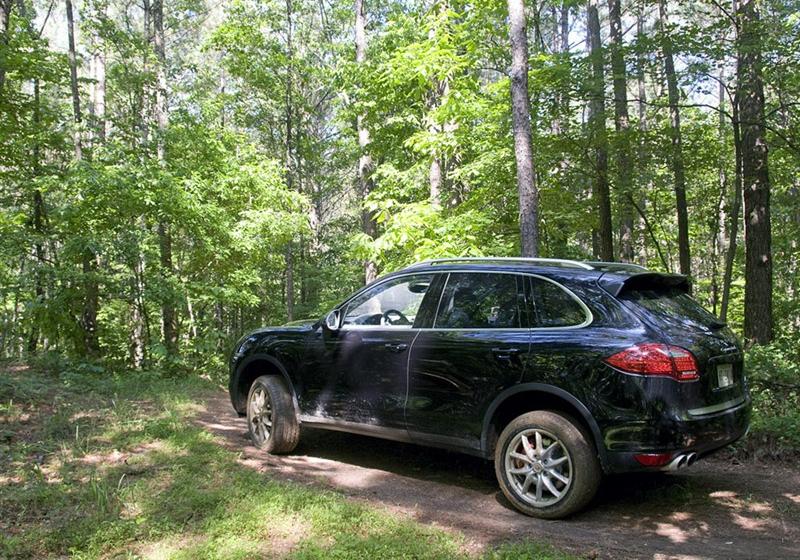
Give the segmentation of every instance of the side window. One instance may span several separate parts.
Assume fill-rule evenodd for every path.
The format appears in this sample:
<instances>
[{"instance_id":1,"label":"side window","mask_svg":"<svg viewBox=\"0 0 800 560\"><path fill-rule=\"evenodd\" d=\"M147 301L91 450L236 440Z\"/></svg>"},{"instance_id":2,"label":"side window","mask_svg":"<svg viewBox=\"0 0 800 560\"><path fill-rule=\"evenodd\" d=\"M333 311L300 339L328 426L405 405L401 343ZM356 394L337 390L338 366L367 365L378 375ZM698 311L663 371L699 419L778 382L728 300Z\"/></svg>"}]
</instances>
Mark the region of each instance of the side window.
<instances>
[{"instance_id":1,"label":"side window","mask_svg":"<svg viewBox=\"0 0 800 560\"><path fill-rule=\"evenodd\" d=\"M573 297L557 284L537 278L531 278L532 292L532 327L539 328L576 326L583 324L587 319L587 315L584 309Z\"/></svg>"},{"instance_id":2,"label":"side window","mask_svg":"<svg viewBox=\"0 0 800 560\"><path fill-rule=\"evenodd\" d=\"M518 287L518 276L510 274L468 273L451 273L448 278L440 301L434 325L435 328L517 328L521 326L521 291Z\"/></svg>"},{"instance_id":3,"label":"side window","mask_svg":"<svg viewBox=\"0 0 800 560\"><path fill-rule=\"evenodd\" d=\"M343 325L366 325L411 328L415 320L424 297L433 280L433 275L417 275L397 278L377 285L356 297L348 305L344 315Z\"/></svg>"}]
</instances>

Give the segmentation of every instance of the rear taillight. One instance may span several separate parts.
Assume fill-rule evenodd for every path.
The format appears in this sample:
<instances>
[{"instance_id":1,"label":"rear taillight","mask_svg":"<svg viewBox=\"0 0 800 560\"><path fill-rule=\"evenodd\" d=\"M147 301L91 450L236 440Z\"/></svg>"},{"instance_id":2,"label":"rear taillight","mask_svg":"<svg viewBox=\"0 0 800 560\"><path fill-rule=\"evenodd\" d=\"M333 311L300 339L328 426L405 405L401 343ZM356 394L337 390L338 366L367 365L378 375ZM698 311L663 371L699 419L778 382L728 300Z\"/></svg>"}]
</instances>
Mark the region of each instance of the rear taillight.
<instances>
[{"instance_id":1,"label":"rear taillight","mask_svg":"<svg viewBox=\"0 0 800 560\"><path fill-rule=\"evenodd\" d=\"M682 347L656 343L642 343L634 346L617 353L605 359L605 362L615 368L624 372L648 376L665 376L680 381L693 381L699 379L699 375L697 363L692 353Z\"/></svg>"},{"instance_id":2,"label":"rear taillight","mask_svg":"<svg viewBox=\"0 0 800 560\"><path fill-rule=\"evenodd\" d=\"M658 467L666 465L672 458L673 453L669 452L667 453L651 453L639 454L633 455L637 462L643 466L650 467Z\"/></svg>"}]
</instances>

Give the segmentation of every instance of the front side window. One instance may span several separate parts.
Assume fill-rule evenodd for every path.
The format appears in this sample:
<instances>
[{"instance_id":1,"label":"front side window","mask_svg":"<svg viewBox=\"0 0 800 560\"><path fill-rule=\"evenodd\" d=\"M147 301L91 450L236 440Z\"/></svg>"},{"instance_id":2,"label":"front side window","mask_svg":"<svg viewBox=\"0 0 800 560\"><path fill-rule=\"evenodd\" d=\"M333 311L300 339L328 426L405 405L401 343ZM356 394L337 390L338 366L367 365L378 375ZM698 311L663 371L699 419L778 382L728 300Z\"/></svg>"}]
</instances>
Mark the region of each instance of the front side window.
<instances>
[{"instance_id":1,"label":"front side window","mask_svg":"<svg viewBox=\"0 0 800 560\"><path fill-rule=\"evenodd\" d=\"M433 275L413 275L394 279L378 284L355 298L348 304L344 316L343 325L385 326L390 327L411 328L416 318L425 295L432 282Z\"/></svg>"},{"instance_id":2,"label":"front side window","mask_svg":"<svg viewBox=\"0 0 800 560\"><path fill-rule=\"evenodd\" d=\"M532 292L532 327L539 328L572 327L585 323L588 317L582 305L560 286L552 282L538 278L531 278Z\"/></svg>"},{"instance_id":3,"label":"front side window","mask_svg":"<svg viewBox=\"0 0 800 560\"><path fill-rule=\"evenodd\" d=\"M502 328L521 328L521 291L518 287L519 276L511 274L469 273L450 273L440 301L434 328L462 328L479 329Z\"/></svg>"}]
</instances>

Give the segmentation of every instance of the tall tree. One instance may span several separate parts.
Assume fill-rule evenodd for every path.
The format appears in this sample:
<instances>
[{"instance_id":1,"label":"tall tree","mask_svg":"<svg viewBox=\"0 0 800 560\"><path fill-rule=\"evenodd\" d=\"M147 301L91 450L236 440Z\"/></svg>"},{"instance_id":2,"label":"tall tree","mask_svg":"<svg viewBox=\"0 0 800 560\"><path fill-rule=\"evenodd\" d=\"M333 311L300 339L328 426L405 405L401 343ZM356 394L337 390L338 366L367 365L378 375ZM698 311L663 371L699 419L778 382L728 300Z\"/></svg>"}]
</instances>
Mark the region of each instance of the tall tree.
<instances>
[{"instance_id":1,"label":"tall tree","mask_svg":"<svg viewBox=\"0 0 800 560\"><path fill-rule=\"evenodd\" d=\"M97 271L96 256L91 247L92 240L86 239L82 252L81 263L83 275L84 292L84 303L80 322L83 340L83 346L82 350L85 355L92 357L97 355L99 351L99 345L97 335L97 317L99 302L99 289L97 279ZM68 44L68 58L70 73L70 85L72 101L74 132L74 155L76 162L80 162L83 156L81 127L82 123L81 103L77 71L77 57L75 47L74 17L72 0L65 0L66 8Z\"/></svg>"},{"instance_id":2,"label":"tall tree","mask_svg":"<svg viewBox=\"0 0 800 560\"><path fill-rule=\"evenodd\" d=\"M9 42L10 24L10 18L14 0L0 0L0 99L2 99L4 85L7 65L6 62L6 50Z\"/></svg>"},{"instance_id":3,"label":"tall tree","mask_svg":"<svg viewBox=\"0 0 800 560\"><path fill-rule=\"evenodd\" d=\"M722 284L722 293L720 307L720 317L721 321L727 321L734 264L738 243L739 223L741 216L741 206L743 193L742 172L742 159L741 124L739 114L739 92L737 91L732 102L731 112L734 150L735 156L734 166L735 170L734 177L734 192L730 205L728 232L728 246L726 251Z\"/></svg>"},{"instance_id":4,"label":"tall tree","mask_svg":"<svg viewBox=\"0 0 800 560\"><path fill-rule=\"evenodd\" d=\"M670 32L667 5L664 0L659 0L659 17L662 52L664 60L664 66L667 83L670 120L670 134L671 146L670 163L673 175L678 227L678 243L680 270L681 274L691 276L691 268L685 171L683 156L680 105L680 95L674 63L673 44Z\"/></svg>"},{"instance_id":5,"label":"tall tree","mask_svg":"<svg viewBox=\"0 0 800 560\"><path fill-rule=\"evenodd\" d=\"M632 207L633 161L631 150L627 89L627 75L624 51L620 0L608 0L611 47L611 66L613 77L615 120L616 183L617 197L620 219L619 254L623 261L631 262L634 258L633 241L633 211Z\"/></svg>"},{"instance_id":6,"label":"tall tree","mask_svg":"<svg viewBox=\"0 0 800 560\"><path fill-rule=\"evenodd\" d=\"M81 132L82 120L77 70L77 59L75 45L74 18L72 0L65 0L66 7L68 46L68 58L70 74L70 85L72 101L74 128L73 128L75 159L79 162L82 158L82 151Z\"/></svg>"},{"instance_id":7,"label":"tall tree","mask_svg":"<svg viewBox=\"0 0 800 560\"><path fill-rule=\"evenodd\" d=\"M756 0L740 0L736 15L738 22L737 46L738 64L738 93L742 134L742 176L744 191L745 257L745 310L744 329L745 339L760 344L769 343L773 338L771 218L770 209L770 183L764 107L764 94L762 70L762 39L763 29Z\"/></svg>"},{"instance_id":8,"label":"tall tree","mask_svg":"<svg viewBox=\"0 0 800 560\"><path fill-rule=\"evenodd\" d=\"M637 103L638 129L639 137L637 147L637 160L636 164L637 176L641 188L640 193L648 192L651 186L650 155L647 143L647 135L649 131L649 122L647 112L647 94L645 70L646 63L644 49L638 49L636 60ZM641 241L639 249L639 264L646 265L647 261L647 244L645 240L645 233L648 228L645 213L645 197L640 195L637 208L640 215L640 223ZM637 7L636 22L636 35L637 41L645 41L645 25L644 2L639 2ZM653 240L659 253L661 252L658 240L654 238Z\"/></svg>"},{"instance_id":9,"label":"tall tree","mask_svg":"<svg viewBox=\"0 0 800 560\"><path fill-rule=\"evenodd\" d=\"M534 167L534 153L533 153L528 86L528 52L527 29L524 0L508 0L509 24L509 32L512 58L510 76L512 124L515 150L516 172L519 203L519 218L521 234L521 252L523 257L537 257L539 250L538 212L538 190Z\"/></svg>"},{"instance_id":10,"label":"tall tree","mask_svg":"<svg viewBox=\"0 0 800 560\"><path fill-rule=\"evenodd\" d=\"M359 193L362 201L372 192L374 185L372 176L373 166L372 158L368 151L368 146L370 142L370 135L365 123L365 115L359 114L357 118L357 130L359 151L358 168L358 179ZM366 31L366 19L365 0L355 0L354 10L355 14L355 39L356 63L363 67L366 63L367 38ZM377 225L371 211L366 208L362 208L361 213L362 232L372 240L377 234ZM377 268L375 262L371 259L367 259L364 264L364 281L368 284L377 278Z\"/></svg>"},{"instance_id":11,"label":"tall tree","mask_svg":"<svg viewBox=\"0 0 800 560\"><path fill-rule=\"evenodd\" d=\"M168 121L166 59L163 0L155 0L152 4L152 11L154 50L156 57L156 88L155 117L157 128L156 148L158 165L164 170L167 164L166 145L166 136ZM177 315L171 289L162 298L161 310L164 344L168 355L177 355L178 348ZM158 223L159 252L162 278L167 282L171 282L174 272L173 264L172 233L170 224L163 216Z\"/></svg>"},{"instance_id":12,"label":"tall tree","mask_svg":"<svg viewBox=\"0 0 800 560\"><path fill-rule=\"evenodd\" d=\"M285 70L285 102L284 107L285 129L285 165L287 186L291 189L295 188L294 141L294 85L293 0L285 0L286 63ZM293 243L291 241L286 245L285 256L286 269L285 276L285 297L287 313L287 319L291 322L294 318L295 294L295 274L294 251Z\"/></svg>"},{"instance_id":13,"label":"tall tree","mask_svg":"<svg viewBox=\"0 0 800 560\"><path fill-rule=\"evenodd\" d=\"M607 261L614 261L612 221L609 185L608 184L608 143L605 123L606 119L605 106L604 67L598 8L598 0L589 0L587 7L588 31L588 41L590 48L591 72L589 118L589 131L594 154L594 172L592 186L593 199L598 213L598 226L597 230L598 242L596 250L600 259Z\"/></svg>"}]
</instances>

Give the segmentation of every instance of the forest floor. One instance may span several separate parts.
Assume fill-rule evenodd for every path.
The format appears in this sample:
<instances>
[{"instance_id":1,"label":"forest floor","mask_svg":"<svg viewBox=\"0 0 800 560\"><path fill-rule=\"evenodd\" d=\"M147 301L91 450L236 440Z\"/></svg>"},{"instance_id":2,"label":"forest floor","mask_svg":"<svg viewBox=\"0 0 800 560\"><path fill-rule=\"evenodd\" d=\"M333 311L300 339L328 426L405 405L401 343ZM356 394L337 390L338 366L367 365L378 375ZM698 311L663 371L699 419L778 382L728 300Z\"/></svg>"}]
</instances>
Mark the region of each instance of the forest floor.
<instances>
[{"instance_id":1,"label":"forest floor","mask_svg":"<svg viewBox=\"0 0 800 560\"><path fill-rule=\"evenodd\" d=\"M234 414L224 390L196 377L169 379L155 373L110 372L98 366L79 365L46 369L0 362L0 558L254 558L349 559L408 558L514 560L572 560L582 558L800 558L800 468L781 463L702 461L681 474L607 479L593 505L568 521L540 521L517 514L499 493L490 463L469 456L341 433L304 430L299 448L289 456L269 456L248 444L245 421Z\"/></svg>"},{"instance_id":2,"label":"forest floor","mask_svg":"<svg viewBox=\"0 0 800 560\"><path fill-rule=\"evenodd\" d=\"M280 471L259 472L268 462L254 465L241 454L242 440L224 433L241 434L242 427L226 405L218 387L197 377L165 378L160 373L109 371L98 365L77 364L43 368L0 362L0 559L84 558L209 559L235 560L260 558L367 560L390 558L449 560L535 560L575 560L569 555L540 542L504 543L474 553L464 535L426 524L383 504L353 499L308 477L303 480Z\"/></svg>"},{"instance_id":3,"label":"forest floor","mask_svg":"<svg viewBox=\"0 0 800 560\"><path fill-rule=\"evenodd\" d=\"M800 558L800 470L797 466L773 462L746 462L709 458L678 474L620 475L606 479L595 501L586 511L566 521L545 521L528 518L515 512L499 492L491 463L475 457L337 432L304 429L298 449L289 456L269 456L250 445L246 432L246 421L235 415L226 394L220 393L210 397L195 421L227 448L241 451L239 463L275 478L332 488L359 502L384 507L402 516L465 536L467 549L478 554L507 542L544 542L580 557L596 558L703 559L739 558L748 559Z\"/></svg>"}]
</instances>

